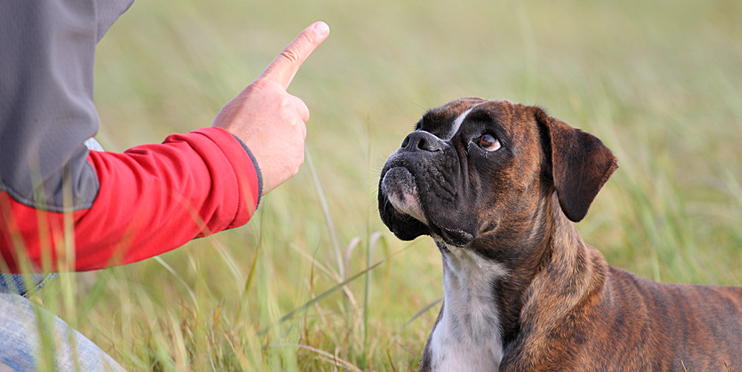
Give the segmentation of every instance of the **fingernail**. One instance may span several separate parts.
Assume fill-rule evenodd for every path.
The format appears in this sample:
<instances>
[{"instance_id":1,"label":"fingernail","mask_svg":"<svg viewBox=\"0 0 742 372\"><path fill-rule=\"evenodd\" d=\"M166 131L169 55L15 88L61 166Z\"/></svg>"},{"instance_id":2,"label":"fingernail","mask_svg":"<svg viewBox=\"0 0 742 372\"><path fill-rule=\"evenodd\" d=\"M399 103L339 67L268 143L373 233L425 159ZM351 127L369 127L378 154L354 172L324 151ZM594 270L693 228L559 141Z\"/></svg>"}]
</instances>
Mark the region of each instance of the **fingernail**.
<instances>
[{"instance_id":1,"label":"fingernail","mask_svg":"<svg viewBox=\"0 0 742 372\"><path fill-rule=\"evenodd\" d=\"M321 22L316 22L313 27L314 31L321 36L325 36L325 35L329 34L329 26L324 22L319 21Z\"/></svg>"}]
</instances>

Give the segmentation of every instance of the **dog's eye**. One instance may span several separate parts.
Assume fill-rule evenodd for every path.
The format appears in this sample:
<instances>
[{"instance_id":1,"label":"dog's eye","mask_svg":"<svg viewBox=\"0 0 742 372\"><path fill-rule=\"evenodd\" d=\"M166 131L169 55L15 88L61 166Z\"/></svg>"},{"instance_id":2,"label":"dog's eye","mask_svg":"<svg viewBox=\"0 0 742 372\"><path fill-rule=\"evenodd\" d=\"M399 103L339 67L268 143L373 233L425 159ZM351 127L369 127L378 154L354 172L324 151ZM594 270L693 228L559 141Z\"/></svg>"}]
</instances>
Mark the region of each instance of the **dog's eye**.
<instances>
[{"instance_id":1,"label":"dog's eye","mask_svg":"<svg viewBox=\"0 0 742 372\"><path fill-rule=\"evenodd\" d=\"M487 151L494 151L498 150L501 146L500 142L497 138L490 134L483 134L479 139L479 146L483 149Z\"/></svg>"}]
</instances>

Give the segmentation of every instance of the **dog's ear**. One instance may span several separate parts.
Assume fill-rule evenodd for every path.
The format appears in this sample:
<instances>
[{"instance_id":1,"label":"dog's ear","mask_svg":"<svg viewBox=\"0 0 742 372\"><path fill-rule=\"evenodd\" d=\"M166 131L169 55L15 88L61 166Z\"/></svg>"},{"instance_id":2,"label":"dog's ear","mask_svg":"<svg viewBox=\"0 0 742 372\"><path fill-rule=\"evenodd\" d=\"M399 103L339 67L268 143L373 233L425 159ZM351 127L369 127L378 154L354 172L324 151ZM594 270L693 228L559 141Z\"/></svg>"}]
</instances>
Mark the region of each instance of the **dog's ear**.
<instances>
[{"instance_id":1,"label":"dog's ear","mask_svg":"<svg viewBox=\"0 0 742 372\"><path fill-rule=\"evenodd\" d=\"M571 221L578 222L584 218L592 202L605 183L618 166L616 158L606 146L596 137L590 134L574 128L559 120L549 117L541 108L533 108L536 121L544 138L542 142L547 159L550 163L550 172L562 211Z\"/></svg>"}]
</instances>

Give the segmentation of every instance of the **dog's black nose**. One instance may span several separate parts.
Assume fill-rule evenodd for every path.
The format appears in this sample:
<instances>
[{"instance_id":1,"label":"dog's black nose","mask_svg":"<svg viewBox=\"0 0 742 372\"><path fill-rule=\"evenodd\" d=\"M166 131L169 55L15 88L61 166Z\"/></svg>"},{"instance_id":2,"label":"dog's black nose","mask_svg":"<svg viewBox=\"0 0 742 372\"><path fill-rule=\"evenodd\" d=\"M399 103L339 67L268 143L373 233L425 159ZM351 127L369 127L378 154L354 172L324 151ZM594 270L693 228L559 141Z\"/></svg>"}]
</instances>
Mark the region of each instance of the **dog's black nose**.
<instances>
[{"instance_id":1,"label":"dog's black nose","mask_svg":"<svg viewBox=\"0 0 742 372\"><path fill-rule=\"evenodd\" d=\"M431 133L424 131L417 131L408 135L404 140L401 146L401 148L407 151L416 151L420 150L432 152L443 150L444 146L442 141Z\"/></svg>"}]
</instances>

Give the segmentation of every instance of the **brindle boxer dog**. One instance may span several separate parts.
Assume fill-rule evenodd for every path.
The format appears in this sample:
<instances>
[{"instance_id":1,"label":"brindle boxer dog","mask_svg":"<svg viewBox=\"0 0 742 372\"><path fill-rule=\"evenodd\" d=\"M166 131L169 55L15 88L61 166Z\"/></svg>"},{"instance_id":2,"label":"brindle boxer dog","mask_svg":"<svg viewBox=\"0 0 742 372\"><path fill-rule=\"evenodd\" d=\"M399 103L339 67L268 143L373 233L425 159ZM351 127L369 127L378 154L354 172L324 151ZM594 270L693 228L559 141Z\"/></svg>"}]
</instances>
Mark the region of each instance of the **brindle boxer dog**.
<instances>
[{"instance_id":1,"label":"brindle boxer dog","mask_svg":"<svg viewBox=\"0 0 742 372\"><path fill-rule=\"evenodd\" d=\"M597 250L583 242L573 224L584 218L592 201L617 166L615 158L599 139L546 115L540 108L466 97L427 112L382 169L379 191L379 208L384 223L403 241L430 234L442 252L444 302L419 364L422 371L742 371L742 288L663 284L643 279L608 264Z\"/></svg>"}]
</instances>

